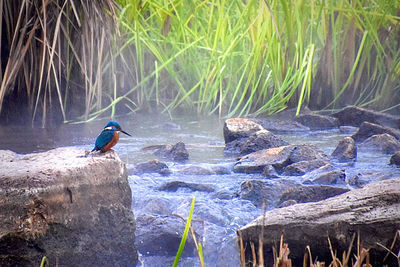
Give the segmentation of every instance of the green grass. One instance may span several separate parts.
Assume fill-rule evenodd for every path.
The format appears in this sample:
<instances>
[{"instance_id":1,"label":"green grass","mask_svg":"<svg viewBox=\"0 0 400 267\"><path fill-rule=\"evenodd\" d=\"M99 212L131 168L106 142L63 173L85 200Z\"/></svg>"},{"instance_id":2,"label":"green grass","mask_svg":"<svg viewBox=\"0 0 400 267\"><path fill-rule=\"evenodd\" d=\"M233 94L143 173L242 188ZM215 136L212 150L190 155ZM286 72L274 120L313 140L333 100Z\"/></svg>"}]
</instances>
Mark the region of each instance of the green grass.
<instances>
[{"instance_id":1,"label":"green grass","mask_svg":"<svg viewBox=\"0 0 400 267\"><path fill-rule=\"evenodd\" d=\"M213 1L153 0L143 1L117 0L118 6L109 1L97 1L94 6L81 1L52 0L45 2L23 0L16 6L12 0L1 1L0 19L4 22L4 41L10 48L8 57L3 57L1 66L0 109L6 96L16 92L25 98L33 121L41 121L45 125L48 114L58 112L63 120L92 120L100 116L114 117L118 112L139 111L178 111L202 114L216 114L223 117L271 114L289 107L308 105L312 108L330 110L351 104L370 107L380 110L400 110L400 43L399 39L400 1L328 0L295 1L283 0L217 0ZM22 101L16 96L13 101Z\"/></svg>"}]
</instances>

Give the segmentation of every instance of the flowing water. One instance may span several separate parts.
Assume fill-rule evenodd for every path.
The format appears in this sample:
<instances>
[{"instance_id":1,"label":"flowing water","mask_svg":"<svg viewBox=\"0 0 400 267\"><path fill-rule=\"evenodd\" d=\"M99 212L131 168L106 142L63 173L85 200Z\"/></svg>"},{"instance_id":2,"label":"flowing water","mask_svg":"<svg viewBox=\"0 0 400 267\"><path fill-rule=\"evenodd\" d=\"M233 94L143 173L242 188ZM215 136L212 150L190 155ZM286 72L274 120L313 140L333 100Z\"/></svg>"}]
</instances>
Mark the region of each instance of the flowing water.
<instances>
[{"instance_id":1,"label":"flowing water","mask_svg":"<svg viewBox=\"0 0 400 267\"><path fill-rule=\"evenodd\" d=\"M236 230L262 214L262 209L256 206L250 201L237 197L242 182L249 179L266 179L259 175L239 174L231 172L235 159L224 155L223 121L211 116L204 118L186 116L176 117L172 121L166 116L136 115L116 119L132 137L121 134L119 143L113 148L126 164L129 171L137 164L158 158L150 151L142 150L146 146L166 144L174 144L180 141L184 142L189 153L189 160L184 163L176 163L163 159L159 159L166 163L172 172L168 177L157 174L129 175L132 194L133 211L140 227L148 216L162 216L176 214L184 218L188 216L191 199L195 196L196 202L193 218L202 244L206 266L238 266L238 254L236 246ZM27 153L43 151L62 146L72 146L88 150L92 149L96 136L108 121L101 120L84 124L66 125L49 129L38 129L0 126L0 149L9 149L19 153ZM359 173L370 173L371 181L397 176L400 176L400 168L388 165L389 156L381 153L359 149L357 160L353 166L336 166L346 169L346 176L350 177ZM331 154L340 139L350 134L343 134L336 130L316 131L299 134L277 134L292 144L314 144L327 154ZM174 256L170 253L154 253L145 250L140 252L141 263L137 266L171 266ZM179 189L175 192L161 191L159 187L169 181L181 181L212 186L214 192L193 191L186 189ZM224 170L224 174L188 174L179 170L189 166L195 166L210 169L218 168ZM194 255L182 259L179 266L199 266L198 258ZM149 239L138 228L139 236L136 243L146 243ZM157 246L160 241L151 241ZM294 176L287 179L299 179Z\"/></svg>"}]
</instances>

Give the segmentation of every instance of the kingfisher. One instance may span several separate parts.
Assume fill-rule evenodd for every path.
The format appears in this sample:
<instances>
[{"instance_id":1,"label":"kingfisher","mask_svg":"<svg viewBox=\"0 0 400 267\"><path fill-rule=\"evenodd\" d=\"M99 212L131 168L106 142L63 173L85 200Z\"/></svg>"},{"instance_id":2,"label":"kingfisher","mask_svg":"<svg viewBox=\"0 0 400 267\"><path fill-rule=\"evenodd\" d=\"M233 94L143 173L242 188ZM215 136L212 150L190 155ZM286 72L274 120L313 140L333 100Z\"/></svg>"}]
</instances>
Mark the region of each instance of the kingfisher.
<instances>
[{"instance_id":1,"label":"kingfisher","mask_svg":"<svg viewBox=\"0 0 400 267\"><path fill-rule=\"evenodd\" d=\"M104 153L108 151L118 142L119 138L119 133L121 132L129 136L131 136L130 134L122 130L120 125L117 122L113 121L109 121L107 124L98 136L95 142L95 146L91 152L100 150L103 154Z\"/></svg>"}]
</instances>

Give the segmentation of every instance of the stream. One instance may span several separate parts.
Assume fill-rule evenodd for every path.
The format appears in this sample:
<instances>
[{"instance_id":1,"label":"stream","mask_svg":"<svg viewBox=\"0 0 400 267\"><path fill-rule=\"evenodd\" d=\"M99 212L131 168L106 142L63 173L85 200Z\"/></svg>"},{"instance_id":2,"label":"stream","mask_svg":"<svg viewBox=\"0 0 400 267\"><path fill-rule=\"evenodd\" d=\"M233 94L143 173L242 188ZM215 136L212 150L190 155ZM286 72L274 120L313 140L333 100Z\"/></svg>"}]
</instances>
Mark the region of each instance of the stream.
<instances>
[{"instance_id":1,"label":"stream","mask_svg":"<svg viewBox=\"0 0 400 267\"><path fill-rule=\"evenodd\" d=\"M132 205L138 228L158 218L170 217L172 221L181 220L180 229L168 229L183 232L184 222L180 217L187 218L192 198L195 197L196 202L193 215L193 223L198 234L198 241L202 244L204 257L206 266L239 266L236 238L236 230L262 214L262 208L256 206L249 200L238 197L241 183L246 180L266 180L261 174L232 173L232 168L236 158L224 155L223 121L217 117L175 116L172 121L166 115L151 115L135 114L116 118L124 130L132 135L132 137L121 134L119 143L113 148L127 165L132 193ZM55 128L37 129L13 126L0 126L0 149L9 149L19 153L28 153L44 151L61 146L72 146L88 150L92 150L95 139L108 120L98 120L83 124L66 124ZM357 162L351 166L334 162L335 166L346 170L346 177L351 177L359 173L368 174L369 182L400 176L400 168L388 165L390 155L364 149L358 146ZM138 266L171 266L176 252L170 251L163 251L164 247L162 240L155 240L145 234L156 234L150 228L148 232L138 229L136 242L139 249L140 259ZM328 155L332 153L340 139L353 133L341 133L338 129L298 133L274 133L291 144L314 144ZM150 151L141 149L147 146L156 145L174 144L180 141L184 142L189 153L189 160L182 164L159 158ZM133 175L132 171L135 165L157 159L167 164L172 173L168 176L152 173ZM209 186L213 190L203 191L181 188L176 191L163 191L158 188L171 181L181 181ZM178 266L200 266L196 254L185 253ZM209 170L219 170L217 174L188 172L183 169L193 166ZM156 253L156 249L142 250L150 245L157 247L159 241L161 250ZM295 176L283 177L279 179L300 179ZM276 207L272 205L265 208L271 209Z\"/></svg>"}]
</instances>

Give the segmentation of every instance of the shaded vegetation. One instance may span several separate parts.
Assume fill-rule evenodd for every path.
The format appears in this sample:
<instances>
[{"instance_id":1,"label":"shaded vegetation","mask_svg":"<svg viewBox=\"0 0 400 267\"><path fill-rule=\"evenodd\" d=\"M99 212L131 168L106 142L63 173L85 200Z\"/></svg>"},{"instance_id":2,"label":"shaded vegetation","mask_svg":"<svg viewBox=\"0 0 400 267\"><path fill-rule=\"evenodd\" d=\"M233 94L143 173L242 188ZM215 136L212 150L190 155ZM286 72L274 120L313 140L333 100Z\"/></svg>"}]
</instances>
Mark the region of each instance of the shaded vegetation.
<instances>
[{"instance_id":1,"label":"shaded vegetation","mask_svg":"<svg viewBox=\"0 0 400 267\"><path fill-rule=\"evenodd\" d=\"M221 116L239 116L275 113L287 107L306 105L319 110L330 110L350 104L400 112L400 0L374 1L355 0L301 1L236 0L198 1L169 0L135 1L124 0L112 1L62 0L24 1L1 0L1 68L0 107L3 120L12 120L14 114L26 111L32 122L39 122L43 125L54 118L59 121L93 119L99 116L113 116L118 112L138 111L181 111L205 114L217 113Z\"/></svg>"}]
</instances>

